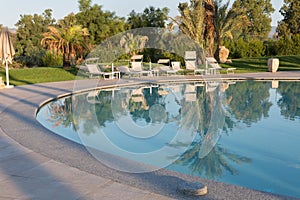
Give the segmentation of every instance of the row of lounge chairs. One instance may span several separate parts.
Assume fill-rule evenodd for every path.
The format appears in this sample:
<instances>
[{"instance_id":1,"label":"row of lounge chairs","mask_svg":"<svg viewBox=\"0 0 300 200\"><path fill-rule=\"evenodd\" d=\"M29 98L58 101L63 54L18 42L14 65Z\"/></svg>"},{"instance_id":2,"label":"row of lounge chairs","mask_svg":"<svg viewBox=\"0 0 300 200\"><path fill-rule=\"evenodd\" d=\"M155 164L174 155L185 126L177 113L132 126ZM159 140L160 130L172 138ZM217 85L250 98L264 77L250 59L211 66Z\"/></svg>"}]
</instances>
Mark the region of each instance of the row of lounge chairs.
<instances>
[{"instance_id":1,"label":"row of lounge chairs","mask_svg":"<svg viewBox=\"0 0 300 200\"><path fill-rule=\"evenodd\" d=\"M171 74L176 74L182 70L180 61L170 61L170 59L159 59L156 64L156 65L153 69L150 62L149 69L145 70L143 67L143 55L135 55L131 57L130 66L118 66L116 71L113 65L109 66L99 66L98 58L87 58L84 65L87 67L87 71L90 75L90 77L97 76L103 76L104 80L105 79L121 78L121 73L125 75L132 76L136 76L140 77L144 75L149 76L157 76L160 74L166 74L167 76ZM185 60L186 70L193 71L195 75L216 74L220 72L218 71L225 70L227 74L229 73L234 73L235 68L222 68L218 63L215 58L211 57L207 57L205 61L205 68L199 69L197 67L197 57L195 51L187 51L185 54Z\"/></svg>"}]
</instances>

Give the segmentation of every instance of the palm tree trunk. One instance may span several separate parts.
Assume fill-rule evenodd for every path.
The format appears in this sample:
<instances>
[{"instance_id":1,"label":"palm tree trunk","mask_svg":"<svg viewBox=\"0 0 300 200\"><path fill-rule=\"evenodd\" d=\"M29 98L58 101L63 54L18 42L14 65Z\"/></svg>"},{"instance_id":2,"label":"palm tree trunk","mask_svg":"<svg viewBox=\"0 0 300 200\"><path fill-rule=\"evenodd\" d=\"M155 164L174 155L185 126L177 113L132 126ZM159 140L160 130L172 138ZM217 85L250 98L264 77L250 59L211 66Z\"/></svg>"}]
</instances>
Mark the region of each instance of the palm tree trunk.
<instances>
[{"instance_id":1,"label":"palm tree trunk","mask_svg":"<svg viewBox=\"0 0 300 200\"><path fill-rule=\"evenodd\" d=\"M216 49L214 56L217 61L220 62L220 49L221 41L219 31L216 31L216 36L215 41L217 46Z\"/></svg>"},{"instance_id":2,"label":"palm tree trunk","mask_svg":"<svg viewBox=\"0 0 300 200\"><path fill-rule=\"evenodd\" d=\"M205 23L206 25L204 35L206 42L207 52L208 56L213 56L214 42L214 35L215 31L214 20L215 9L213 0L205 0Z\"/></svg>"}]
</instances>

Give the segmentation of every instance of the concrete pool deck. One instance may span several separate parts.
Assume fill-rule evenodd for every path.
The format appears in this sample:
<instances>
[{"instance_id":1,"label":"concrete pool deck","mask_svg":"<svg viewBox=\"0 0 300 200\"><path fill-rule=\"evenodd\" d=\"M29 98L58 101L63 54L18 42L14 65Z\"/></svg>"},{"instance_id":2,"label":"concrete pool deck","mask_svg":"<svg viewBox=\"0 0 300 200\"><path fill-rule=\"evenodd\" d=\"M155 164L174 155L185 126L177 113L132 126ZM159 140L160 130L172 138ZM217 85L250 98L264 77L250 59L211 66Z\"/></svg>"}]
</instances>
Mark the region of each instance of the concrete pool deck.
<instances>
[{"instance_id":1,"label":"concrete pool deck","mask_svg":"<svg viewBox=\"0 0 300 200\"><path fill-rule=\"evenodd\" d=\"M0 91L0 200L5 199L210 199L292 199L294 198L280 196L236 186L190 176L162 169L154 172L139 174L132 174L116 171L105 166L91 156L83 146L74 143L54 134L40 125L35 118L36 109L46 100L68 93L78 90L96 87L133 84L147 82L156 82L157 78L147 79L126 79L106 81L98 81L97 79L28 85L7 89ZM224 75L220 78L232 80L300 80L300 72L283 72L267 73L255 73ZM209 193L202 197L184 196L176 191L177 185L183 182L192 182L199 181L208 186ZM172 81L185 80L200 81L203 77L185 76L157 77L161 81ZM213 79L217 77L205 77L205 80Z\"/></svg>"}]
</instances>

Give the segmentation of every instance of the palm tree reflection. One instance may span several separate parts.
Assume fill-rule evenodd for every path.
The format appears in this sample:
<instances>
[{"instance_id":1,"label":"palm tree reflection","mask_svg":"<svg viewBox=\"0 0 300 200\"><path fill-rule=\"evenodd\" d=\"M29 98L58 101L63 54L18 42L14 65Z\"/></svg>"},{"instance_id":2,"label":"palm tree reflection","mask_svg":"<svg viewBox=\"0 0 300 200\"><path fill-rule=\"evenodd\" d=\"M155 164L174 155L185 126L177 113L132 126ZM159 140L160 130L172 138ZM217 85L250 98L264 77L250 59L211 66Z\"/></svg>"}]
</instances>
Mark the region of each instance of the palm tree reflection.
<instances>
[{"instance_id":1,"label":"palm tree reflection","mask_svg":"<svg viewBox=\"0 0 300 200\"><path fill-rule=\"evenodd\" d=\"M232 167L232 163L240 164L247 163L251 162L251 159L229 152L228 150L217 145L203 158L199 158L199 152L201 148L201 141L193 142L189 150L184 153L176 162L176 164L187 166L190 170L192 174L216 180L221 177L227 172L233 175L238 174L238 171Z\"/></svg>"},{"instance_id":2,"label":"palm tree reflection","mask_svg":"<svg viewBox=\"0 0 300 200\"><path fill-rule=\"evenodd\" d=\"M75 131L78 130L78 121L75 120L73 116L72 102L72 98L70 97L67 98L51 102L48 106L49 117L48 120L49 121L53 124L54 127L60 126L69 127L73 127L71 128Z\"/></svg>"},{"instance_id":3,"label":"palm tree reflection","mask_svg":"<svg viewBox=\"0 0 300 200\"><path fill-rule=\"evenodd\" d=\"M197 132L196 139L190 144L177 143L173 144L168 144L172 147L176 148L189 145L188 150L183 153L175 163L180 165L187 166L192 174L206 177L212 179L217 179L223 176L227 172L231 174L237 174L238 172L232 165L232 163L241 164L251 162L249 158L229 152L229 151L217 144L218 141L221 135L221 132L232 126L232 121L225 117L224 102L224 95L221 90L224 89L224 83L212 82L204 84L204 87L198 87L194 92L195 97L194 101L190 101L190 98L183 99L181 112L182 116L179 126L182 127L188 127L187 132L192 127L192 131Z\"/></svg>"}]
</instances>

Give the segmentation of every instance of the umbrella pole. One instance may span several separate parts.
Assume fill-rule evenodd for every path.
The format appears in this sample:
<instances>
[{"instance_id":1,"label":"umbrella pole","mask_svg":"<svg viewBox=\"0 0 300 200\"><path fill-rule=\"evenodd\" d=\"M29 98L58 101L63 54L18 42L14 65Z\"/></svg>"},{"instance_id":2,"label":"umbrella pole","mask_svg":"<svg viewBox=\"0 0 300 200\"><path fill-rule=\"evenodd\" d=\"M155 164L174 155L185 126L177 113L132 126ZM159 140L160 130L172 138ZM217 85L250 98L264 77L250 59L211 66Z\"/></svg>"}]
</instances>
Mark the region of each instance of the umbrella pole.
<instances>
[{"instance_id":1,"label":"umbrella pole","mask_svg":"<svg viewBox=\"0 0 300 200\"><path fill-rule=\"evenodd\" d=\"M6 82L7 88L9 85L9 77L8 64L7 60L5 58L6 66Z\"/></svg>"},{"instance_id":2,"label":"umbrella pole","mask_svg":"<svg viewBox=\"0 0 300 200\"><path fill-rule=\"evenodd\" d=\"M9 74L8 63L7 59L5 59L6 65L6 84L5 88L13 88L14 86L13 85L9 85Z\"/></svg>"}]
</instances>

